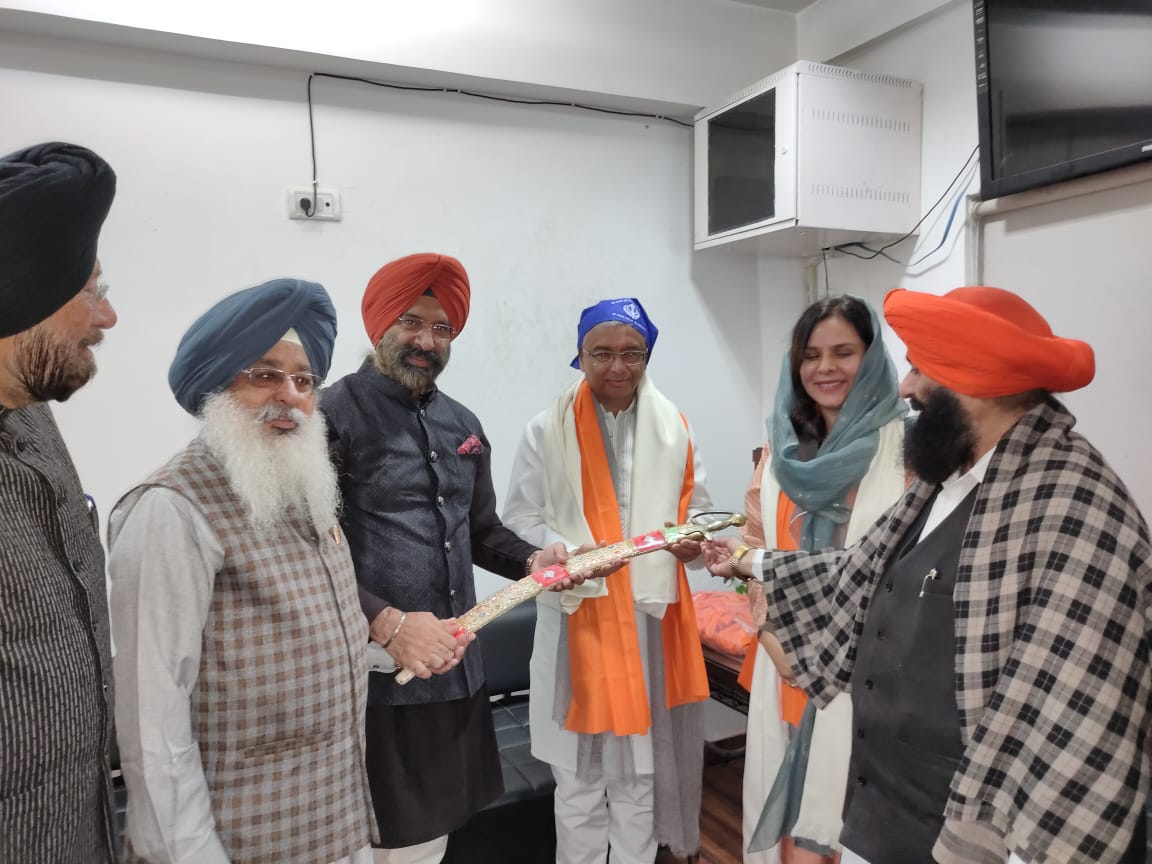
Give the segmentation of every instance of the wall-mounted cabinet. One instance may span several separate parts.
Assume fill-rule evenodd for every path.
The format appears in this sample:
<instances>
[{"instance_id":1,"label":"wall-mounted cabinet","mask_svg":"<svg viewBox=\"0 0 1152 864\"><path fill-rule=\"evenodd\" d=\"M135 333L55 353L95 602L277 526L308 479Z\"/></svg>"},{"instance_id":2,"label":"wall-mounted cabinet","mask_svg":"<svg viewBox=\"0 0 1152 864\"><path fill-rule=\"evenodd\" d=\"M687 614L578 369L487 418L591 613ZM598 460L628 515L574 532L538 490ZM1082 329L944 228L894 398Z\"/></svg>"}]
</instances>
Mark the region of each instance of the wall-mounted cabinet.
<instances>
[{"instance_id":1,"label":"wall-mounted cabinet","mask_svg":"<svg viewBox=\"0 0 1152 864\"><path fill-rule=\"evenodd\" d=\"M700 112L695 119L695 249L734 243L733 249L779 255L815 255L824 247L851 242L882 241L908 232L919 219L922 86L913 81L801 61L740 91L722 104Z\"/></svg>"}]
</instances>

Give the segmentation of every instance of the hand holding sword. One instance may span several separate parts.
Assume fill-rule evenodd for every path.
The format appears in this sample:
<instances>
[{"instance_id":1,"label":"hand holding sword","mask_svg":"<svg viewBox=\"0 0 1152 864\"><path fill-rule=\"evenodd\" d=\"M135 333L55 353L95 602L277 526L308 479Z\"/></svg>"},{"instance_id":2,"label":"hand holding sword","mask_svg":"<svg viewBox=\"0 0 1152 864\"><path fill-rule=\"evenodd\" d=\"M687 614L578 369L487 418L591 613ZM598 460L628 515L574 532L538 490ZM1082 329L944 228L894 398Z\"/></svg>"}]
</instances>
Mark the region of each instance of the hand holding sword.
<instances>
[{"instance_id":1,"label":"hand holding sword","mask_svg":"<svg viewBox=\"0 0 1152 864\"><path fill-rule=\"evenodd\" d=\"M710 539L713 534L730 527L743 525L746 520L742 513L702 513L686 523L668 526L613 544L595 547L585 552L571 555L565 563L548 566L523 578L485 599L456 619L457 631L451 635L456 639L474 633L511 608L534 597L543 591L565 583L606 574L630 558L660 550L668 550L685 541L699 542ZM402 668L396 675L397 684L405 684L415 676L409 668ZM462 652L465 642L456 649Z\"/></svg>"}]
</instances>

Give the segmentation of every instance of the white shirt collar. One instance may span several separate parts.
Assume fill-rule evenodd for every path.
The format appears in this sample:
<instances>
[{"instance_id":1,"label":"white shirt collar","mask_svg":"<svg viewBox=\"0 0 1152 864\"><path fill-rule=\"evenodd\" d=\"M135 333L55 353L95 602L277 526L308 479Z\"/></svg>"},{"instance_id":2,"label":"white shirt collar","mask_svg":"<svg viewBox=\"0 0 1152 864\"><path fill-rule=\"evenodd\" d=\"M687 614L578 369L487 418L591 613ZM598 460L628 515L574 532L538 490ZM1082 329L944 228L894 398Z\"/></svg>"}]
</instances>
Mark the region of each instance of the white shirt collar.
<instances>
[{"instance_id":1,"label":"white shirt collar","mask_svg":"<svg viewBox=\"0 0 1152 864\"><path fill-rule=\"evenodd\" d=\"M963 486L970 489L983 482L989 464L996 447L992 447L982 456L962 475L958 471L942 482L942 490L955 486Z\"/></svg>"}]
</instances>

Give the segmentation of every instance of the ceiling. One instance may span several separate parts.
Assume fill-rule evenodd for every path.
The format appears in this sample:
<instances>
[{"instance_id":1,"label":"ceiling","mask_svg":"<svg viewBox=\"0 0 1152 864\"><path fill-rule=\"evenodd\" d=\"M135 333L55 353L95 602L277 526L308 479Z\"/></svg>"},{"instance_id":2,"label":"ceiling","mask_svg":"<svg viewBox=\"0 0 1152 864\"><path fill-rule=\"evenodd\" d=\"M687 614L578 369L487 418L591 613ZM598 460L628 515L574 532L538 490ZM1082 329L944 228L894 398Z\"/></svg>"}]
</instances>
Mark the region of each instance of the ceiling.
<instances>
[{"instance_id":1,"label":"ceiling","mask_svg":"<svg viewBox=\"0 0 1152 864\"><path fill-rule=\"evenodd\" d=\"M766 8L795 13L800 11L809 6L814 4L817 0L735 0L735 2L740 2L749 5L754 5Z\"/></svg>"}]
</instances>

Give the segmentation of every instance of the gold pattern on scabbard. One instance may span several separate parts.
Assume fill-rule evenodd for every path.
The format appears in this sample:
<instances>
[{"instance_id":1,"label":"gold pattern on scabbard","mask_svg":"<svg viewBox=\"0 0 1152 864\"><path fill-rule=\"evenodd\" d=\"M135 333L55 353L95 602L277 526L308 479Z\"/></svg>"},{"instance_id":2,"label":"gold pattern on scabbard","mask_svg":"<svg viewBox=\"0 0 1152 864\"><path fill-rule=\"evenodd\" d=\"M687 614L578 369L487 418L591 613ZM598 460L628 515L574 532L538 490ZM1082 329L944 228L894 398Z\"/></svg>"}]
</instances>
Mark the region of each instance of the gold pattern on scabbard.
<instances>
[{"instance_id":1,"label":"gold pattern on scabbard","mask_svg":"<svg viewBox=\"0 0 1152 864\"><path fill-rule=\"evenodd\" d=\"M705 522L693 521L679 525L659 529L646 535L640 535L640 539L657 534L663 535L663 543L638 546L635 537L572 556L562 567L572 576L582 577L637 556L662 549L682 540L703 540L724 528L743 525L746 520L743 514L733 513L723 518ZM526 576L481 601L456 619L461 631L475 632L514 607L551 588L540 584L533 576ZM404 684L414 676L409 669L401 669L396 676L397 683Z\"/></svg>"}]
</instances>

